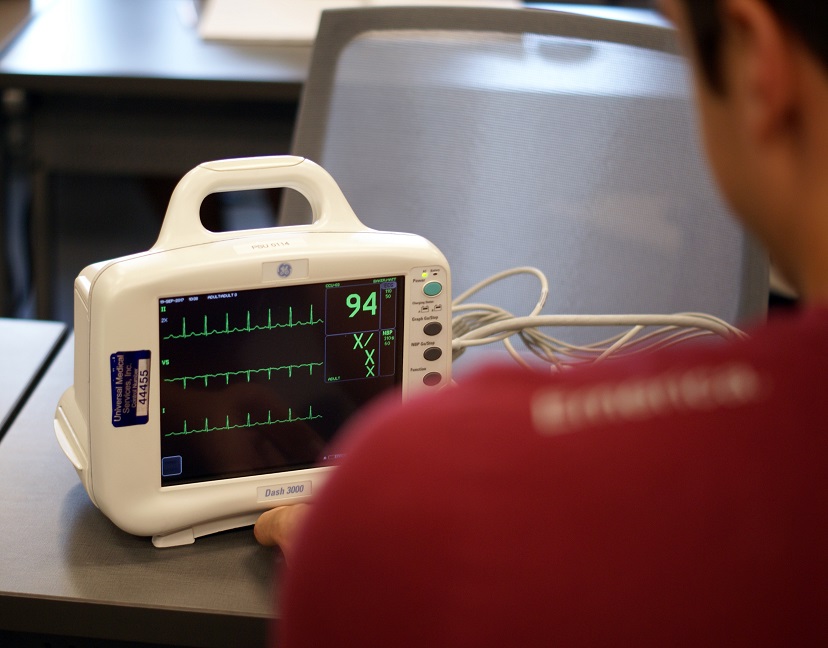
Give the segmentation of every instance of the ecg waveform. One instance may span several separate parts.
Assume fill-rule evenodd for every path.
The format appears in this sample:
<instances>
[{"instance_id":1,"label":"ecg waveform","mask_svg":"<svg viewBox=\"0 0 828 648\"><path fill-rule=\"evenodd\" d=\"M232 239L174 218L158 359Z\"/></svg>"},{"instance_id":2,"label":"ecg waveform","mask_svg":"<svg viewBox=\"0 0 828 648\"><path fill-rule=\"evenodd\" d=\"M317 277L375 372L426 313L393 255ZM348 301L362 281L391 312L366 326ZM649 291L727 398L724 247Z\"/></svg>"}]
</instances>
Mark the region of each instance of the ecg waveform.
<instances>
[{"instance_id":1,"label":"ecg waveform","mask_svg":"<svg viewBox=\"0 0 828 648\"><path fill-rule=\"evenodd\" d=\"M208 379L225 377L225 384L229 384L230 377L242 375L246 377L247 382L250 382L251 375L262 373L266 373L269 381L273 372L283 371L287 371L289 379L293 377L293 370L298 369L307 368L309 375L313 375L313 371L314 367L323 367L323 362L310 362L312 363L291 364L272 367L203 374L171 378L165 378L163 382L181 382L185 390L189 381L195 381L204 380L204 387L208 387Z\"/></svg>"},{"instance_id":2,"label":"ecg waveform","mask_svg":"<svg viewBox=\"0 0 828 648\"><path fill-rule=\"evenodd\" d=\"M186 420L184 421L183 430L176 432L171 432L164 435L168 437L173 436L184 436L192 434L240 429L251 429L257 427L278 424L285 424L315 420L323 418L321 414L314 414L311 406L309 406L307 416L293 416L292 408L288 408L288 417L285 419L273 419L270 410L268 410L267 419L263 421L251 421L251 416L248 412L244 423L236 424L230 424L229 414L225 419L224 425L210 426L208 417L204 419L204 426L201 428L189 428Z\"/></svg>"},{"instance_id":3,"label":"ecg waveform","mask_svg":"<svg viewBox=\"0 0 828 648\"><path fill-rule=\"evenodd\" d=\"M230 327L229 313L225 313L224 328L210 328L208 322L208 316L204 315L202 329L187 331L186 317L182 317L182 333L166 335L163 340L180 339L185 339L193 337L208 337L214 335L241 333L247 333L255 331L264 331L302 326L311 326L323 323L324 319L314 317L312 304L311 303L307 320L293 320L293 307L288 308L288 322L273 322L270 308L267 312L267 324L251 324L251 317L249 309L246 314L246 322L244 327Z\"/></svg>"}]
</instances>

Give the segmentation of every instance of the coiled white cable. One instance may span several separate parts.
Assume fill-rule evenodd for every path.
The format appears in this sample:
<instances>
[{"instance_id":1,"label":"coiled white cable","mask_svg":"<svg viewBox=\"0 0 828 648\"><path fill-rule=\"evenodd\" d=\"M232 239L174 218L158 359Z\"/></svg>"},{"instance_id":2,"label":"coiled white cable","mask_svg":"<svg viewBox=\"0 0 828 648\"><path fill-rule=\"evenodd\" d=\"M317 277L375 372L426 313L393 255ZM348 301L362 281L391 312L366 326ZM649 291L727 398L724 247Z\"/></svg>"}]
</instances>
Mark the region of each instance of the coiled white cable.
<instances>
[{"instance_id":1,"label":"coiled white cable","mask_svg":"<svg viewBox=\"0 0 828 648\"><path fill-rule=\"evenodd\" d=\"M526 359L519 353L510 339L514 335L519 336L529 351L558 370L572 364L602 361L613 356L649 352L703 336L716 335L725 338L742 338L747 336L737 328L714 316L701 313L602 315L540 315L549 293L547 278L540 270L530 267L519 267L496 274L474 286L457 297L452 303L453 355L455 360L469 347L502 342L510 356L523 366L530 366ZM529 315L517 317L502 308L488 304L462 303L469 297L493 283L518 274L531 274L539 279L541 285L539 298ZM539 331L539 327L573 327L577 326L602 327L630 327L626 331L595 343L576 346Z\"/></svg>"}]
</instances>

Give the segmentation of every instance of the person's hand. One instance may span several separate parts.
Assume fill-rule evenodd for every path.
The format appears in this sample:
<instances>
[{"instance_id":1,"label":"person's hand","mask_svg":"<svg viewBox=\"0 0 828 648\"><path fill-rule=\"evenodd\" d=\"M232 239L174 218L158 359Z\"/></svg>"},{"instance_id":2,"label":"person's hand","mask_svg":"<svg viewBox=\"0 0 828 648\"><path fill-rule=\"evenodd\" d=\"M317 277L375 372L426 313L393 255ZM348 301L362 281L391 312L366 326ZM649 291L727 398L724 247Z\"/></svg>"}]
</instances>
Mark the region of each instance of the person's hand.
<instances>
[{"instance_id":1,"label":"person's hand","mask_svg":"<svg viewBox=\"0 0 828 648\"><path fill-rule=\"evenodd\" d=\"M257 541L264 546L279 546L287 559L290 553L297 529L310 506L303 503L276 507L264 512L255 523L254 534Z\"/></svg>"}]
</instances>

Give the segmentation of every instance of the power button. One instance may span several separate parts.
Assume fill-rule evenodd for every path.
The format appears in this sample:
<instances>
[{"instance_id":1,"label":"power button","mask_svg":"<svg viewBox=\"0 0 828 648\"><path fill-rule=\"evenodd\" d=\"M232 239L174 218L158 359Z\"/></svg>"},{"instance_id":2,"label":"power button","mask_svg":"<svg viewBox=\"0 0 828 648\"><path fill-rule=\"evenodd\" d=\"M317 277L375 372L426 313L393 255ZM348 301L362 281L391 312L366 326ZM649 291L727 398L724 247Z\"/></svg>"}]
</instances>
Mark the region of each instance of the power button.
<instances>
[{"instance_id":1,"label":"power button","mask_svg":"<svg viewBox=\"0 0 828 648\"><path fill-rule=\"evenodd\" d=\"M423 291L426 296L431 297L435 297L439 295L442 291L443 287L441 283L437 281L430 281L423 286Z\"/></svg>"}]
</instances>

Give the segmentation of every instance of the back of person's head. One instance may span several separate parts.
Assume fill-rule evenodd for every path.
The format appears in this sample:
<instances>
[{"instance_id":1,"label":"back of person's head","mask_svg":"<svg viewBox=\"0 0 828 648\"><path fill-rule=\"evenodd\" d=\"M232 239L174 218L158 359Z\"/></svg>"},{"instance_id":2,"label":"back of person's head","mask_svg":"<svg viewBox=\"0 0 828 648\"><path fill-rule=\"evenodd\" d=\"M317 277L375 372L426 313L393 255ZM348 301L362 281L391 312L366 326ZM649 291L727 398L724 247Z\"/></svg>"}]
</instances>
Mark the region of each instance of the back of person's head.
<instances>
[{"instance_id":1,"label":"back of person's head","mask_svg":"<svg viewBox=\"0 0 828 648\"><path fill-rule=\"evenodd\" d=\"M800 39L823 65L828 75L828 3L823 0L762 0L787 28ZM681 0L686 9L694 34L695 41L702 67L709 83L717 90L722 90L722 83L719 56L722 34L720 15L724 2L720 0Z\"/></svg>"}]
</instances>

